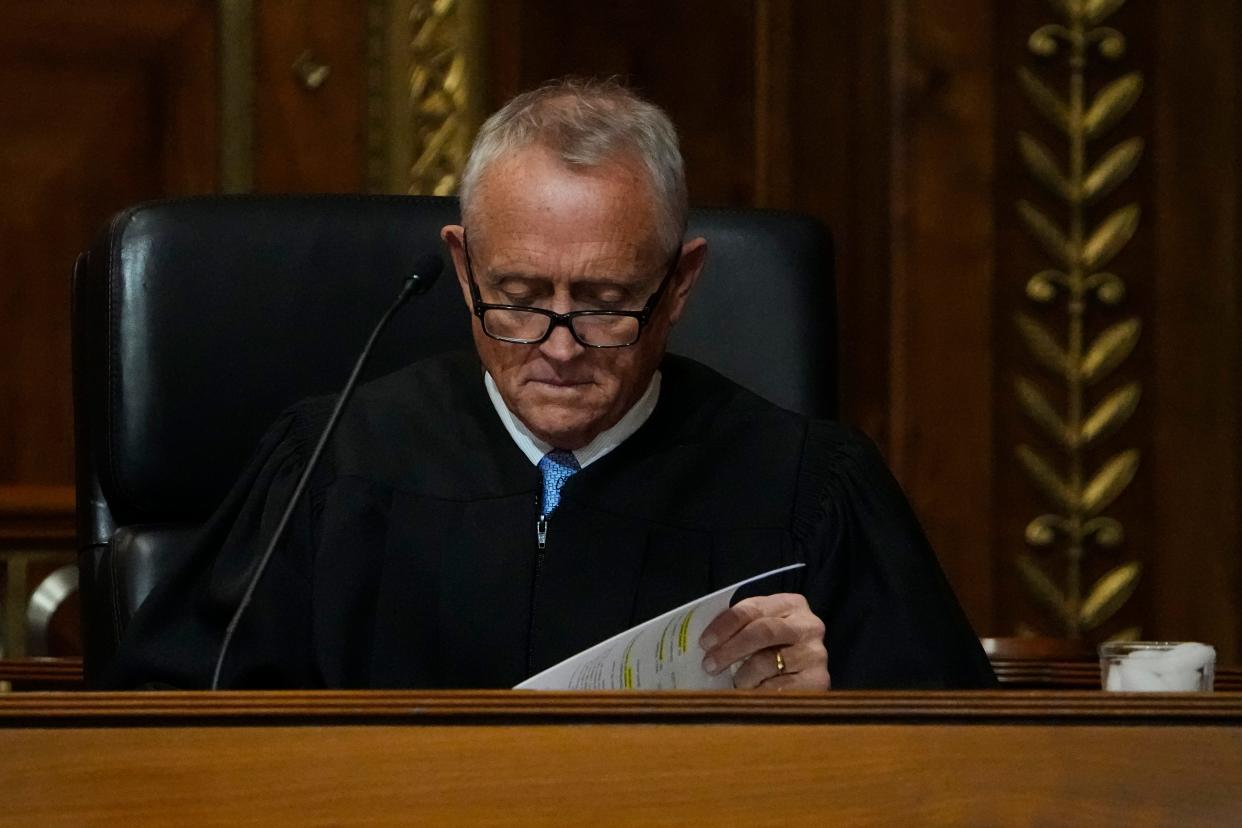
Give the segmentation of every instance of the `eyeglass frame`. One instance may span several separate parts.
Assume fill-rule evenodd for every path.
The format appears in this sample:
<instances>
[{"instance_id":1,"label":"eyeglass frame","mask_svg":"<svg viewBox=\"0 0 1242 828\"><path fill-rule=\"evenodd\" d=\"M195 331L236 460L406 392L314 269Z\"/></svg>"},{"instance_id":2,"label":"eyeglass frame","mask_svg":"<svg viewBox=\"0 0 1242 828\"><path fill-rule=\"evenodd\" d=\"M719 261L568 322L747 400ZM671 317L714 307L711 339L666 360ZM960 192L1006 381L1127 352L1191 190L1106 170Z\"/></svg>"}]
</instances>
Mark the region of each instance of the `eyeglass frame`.
<instances>
[{"instance_id":1,"label":"eyeglass frame","mask_svg":"<svg viewBox=\"0 0 1242 828\"><path fill-rule=\"evenodd\" d=\"M566 327L575 341L584 348L603 349L631 347L637 344L681 260L681 247L676 250L660 283L650 296L642 309L634 311L596 309L583 309L562 314L546 309L527 306L489 303L483 302L473 269L467 234L463 231L462 239L467 275L472 297L472 312L479 320L481 329L490 338L510 344L523 345L539 345L546 341L558 327ZM573 323L574 319L585 316L617 316L637 319L638 329L633 340L627 343L614 345L600 345L586 342L579 335ZM530 340L506 338L490 333L484 321L484 314L489 310L503 310L529 312L547 317L550 322L542 337Z\"/></svg>"}]
</instances>

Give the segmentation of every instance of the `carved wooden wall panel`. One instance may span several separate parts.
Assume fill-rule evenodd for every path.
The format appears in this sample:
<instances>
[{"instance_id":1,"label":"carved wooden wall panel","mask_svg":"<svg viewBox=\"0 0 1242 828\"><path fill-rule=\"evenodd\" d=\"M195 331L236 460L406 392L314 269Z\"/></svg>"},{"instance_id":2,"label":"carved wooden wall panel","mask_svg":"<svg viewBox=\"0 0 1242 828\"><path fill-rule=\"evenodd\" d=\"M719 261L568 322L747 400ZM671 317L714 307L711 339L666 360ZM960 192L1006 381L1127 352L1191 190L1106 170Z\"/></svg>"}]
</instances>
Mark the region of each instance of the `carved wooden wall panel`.
<instances>
[{"instance_id":1,"label":"carved wooden wall panel","mask_svg":"<svg viewBox=\"0 0 1242 828\"><path fill-rule=\"evenodd\" d=\"M6 323L0 327L0 379L6 391L0 398L0 497L14 510L26 499L32 509L45 509L49 497L71 498L72 473L68 301L69 274L75 257L110 213L137 200L168 192L211 189L214 179L215 148L210 111L215 73L213 11L199 2L99 3L87 16L79 3L4 3L0 40L0 179L4 187L0 279Z\"/></svg>"},{"instance_id":2,"label":"carved wooden wall panel","mask_svg":"<svg viewBox=\"0 0 1242 828\"><path fill-rule=\"evenodd\" d=\"M254 8L254 91L255 190L261 192L356 192L364 189L366 160L365 4L356 0L285 0L257 3Z\"/></svg>"},{"instance_id":3,"label":"carved wooden wall panel","mask_svg":"<svg viewBox=\"0 0 1242 828\"><path fill-rule=\"evenodd\" d=\"M1110 190L1084 207L1085 242L1134 204L1140 219L1105 268L1124 282L1124 294L1085 307L1082 344L1112 356L1102 377L1084 390L1082 417L1087 420L1132 387L1142 391L1132 412L1114 418L1112 434L1087 444L1082 456L1083 489L1110 494L1105 471L1132 450L1139 461L1116 480L1132 478L1100 512L1124 530L1114 544L1088 539L1073 618L1093 621L1081 631L1093 641L1120 633L1212 641L1226 662L1239 658L1242 580L1238 533L1237 334L1239 273L1237 263L1239 9L1232 3L1042 0L1007 3L960 0L892 1L894 94L892 335L889 452L977 626L999 635L1034 629L1056 634L1067 624L1016 563L1019 553L1039 554L1063 598L1068 560L1058 551L1033 550L1026 537L1034 516L1058 510L1049 486L1035 484L1016 447L1037 445L1060 475L1067 474L1072 457L1031 414L1029 389L1014 389L1018 378L1030 378L1055 413L1067 412L1066 385L1042 367L1016 314L1033 319L1060 344L1068 343L1065 313L1031 299L1030 278L1049 267L1049 243L1037 240L1015 202L1026 201L1069 228L1066 206L1032 172L1040 163L1023 133L1036 139L1067 176L1073 145L1032 102L1019 73L1026 69L1068 102L1074 79L1063 54L1042 56L1031 49L1033 32L1080 12L1124 37L1124 51L1086 61L1083 94L1087 105L1115 95L1130 75L1144 79L1138 95L1086 146L1086 174L1142 143Z\"/></svg>"},{"instance_id":4,"label":"carved wooden wall panel","mask_svg":"<svg viewBox=\"0 0 1242 828\"><path fill-rule=\"evenodd\" d=\"M1067 456L1014 390L1018 377L1029 378L1054 411L1066 411L1066 385L1040 367L1014 317L1021 312L1064 339L1064 307L1033 302L1026 285L1050 260L1014 206L1021 199L1065 223L1064 205L1035 178L1018 134L1030 135L1066 170L1071 147L1023 91L1020 68L1067 95L1073 74L1063 60L1031 52L1031 33L1079 8L1125 36L1125 54L1086 66L1083 91L1090 100L1118 77L1139 72L1143 90L1120 120L1087 148L1091 162L1133 136L1143 139L1142 155L1112 191L1087 207L1086 224L1096 228L1120 207L1138 205L1138 228L1108 265L1126 284L1123 302L1091 306L1084 318L1084 343L1133 317L1142 327L1126 358L1083 398L1087 412L1133 382L1141 391L1137 405L1105 441L1086 447L1081 466L1094 473L1123 450L1136 449L1139 465L1106 512L1125 529L1121 544L1086 550L1077 608L1104 576L1130 561L1142 564L1133 594L1088 634L1104 637L1138 625L1143 635L1212 640L1226 662L1242 656L1242 529L1237 512L1242 464L1237 423L1241 283L1238 227L1242 9L1228 0L754 0L747 2L636 0L469 0L481 80L461 107L486 112L521 89L562 74L619 74L668 109L681 129L692 193L696 203L786 207L813 212L832 226L837 240L843 414L874 437L891 461L979 632L994 635L1063 628L1014 563L1024 551L1061 579L1060 552L1030 546L1026 529L1050 504L1014 452L1031 445L1064 471ZM143 197L216 188L304 191L390 189L413 164L413 143L393 155L395 119L381 110L412 90L411 75L376 75L376 56L421 29L394 29L411 0L183 0L82 3L0 1L0 298L0 539L67 542L70 478L66 280L72 257L110 211ZM217 157L220 130L246 139L246 151ZM217 56L217 13L230 38ZM239 48L238 31L251 37L249 63Z\"/></svg>"},{"instance_id":5,"label":"carved wooden wall panel","mask_svg":"<svg viewBox=\"0 0 1242 828\"><path fill-rule=\"evenodd\" d=\"M216 167L215 96L215 12L212 5L190 0L139 0L135 2L84 4L53 0L39 3L0 3L0 295L0 500L0 547L5 553L4 580L5 655L48 646L46 630L39 641L26 640L27 599L59 565L72 562L72 425L69 342L69 276L75 259L110 214L134 202L164 194L208 191L214 187ZM52 618L53 639L71 651L75 645L60 632L64 619Z\"/></svg>"}]
</instances>

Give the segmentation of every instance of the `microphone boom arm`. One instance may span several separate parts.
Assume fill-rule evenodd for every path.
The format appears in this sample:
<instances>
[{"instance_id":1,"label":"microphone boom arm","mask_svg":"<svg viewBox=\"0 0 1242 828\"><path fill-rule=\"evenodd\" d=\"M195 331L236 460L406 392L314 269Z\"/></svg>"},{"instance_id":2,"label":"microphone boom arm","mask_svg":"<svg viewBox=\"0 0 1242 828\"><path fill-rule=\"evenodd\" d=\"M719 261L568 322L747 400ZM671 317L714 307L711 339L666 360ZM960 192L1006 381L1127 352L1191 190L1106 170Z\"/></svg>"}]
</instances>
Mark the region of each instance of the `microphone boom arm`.
<instances>
[{"instance_id":1,"label":"microphone boom arm","mask_svg":"<svg viewBox=\"0 0 1242 828\"><path fill-rule=\"evenodd\" d=\"M210 688L217 691L226 655L240 622L277 547L282 539L292 515L327 444L334 432L346 404L351 397L360 375L379 336L395 313L416 293L423 293L431 287L443 266L440 256L430 254L419 259L415 266L415 272L406 279L399 294L374 327L338 399L284 510L269 542L260 558L225 632L214 667Z\"/></svg>"}]
</instances>

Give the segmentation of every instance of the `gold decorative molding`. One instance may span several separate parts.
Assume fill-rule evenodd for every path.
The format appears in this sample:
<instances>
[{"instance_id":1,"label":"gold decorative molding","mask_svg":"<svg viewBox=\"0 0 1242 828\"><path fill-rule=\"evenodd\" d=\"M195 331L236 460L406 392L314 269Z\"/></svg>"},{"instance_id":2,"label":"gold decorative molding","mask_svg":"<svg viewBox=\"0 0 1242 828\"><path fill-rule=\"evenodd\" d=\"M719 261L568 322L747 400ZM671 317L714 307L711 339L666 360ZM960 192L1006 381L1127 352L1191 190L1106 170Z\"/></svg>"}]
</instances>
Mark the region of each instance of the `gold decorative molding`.
<instances>
[{"instance_id":1,"label":"gold decorative molding","mask_svg":"<svg viewBox=\"0 0 1242 828\"><path fill-rule=\"evenodd\" d=\"M254 186L254 95L255 77L254 0L218 0L218 58L220 118L219 167L220 190L224 193L244 193L252 191Z\"/></svg>"},{"instance_id":2,"label":"gold decorative molding","mask_svg":"<svg viewBox=\"0 0 1242 828\"><path fill-rule=\"evenodd\" d=\"M758 207L780 207L788 205L791 186L789 125L791 104L789 95L794 17L791 0L756 0L754 8L755 19L754 66L755 88L754 123L754 205Z\"/></svg>"},{"instance_id":3,"label":"gold decorative molding","mask_svg":"<svg viewBox=\"0 0 1242 828\"><path fill-rule=\"evenodd\" d=\"M447 195L456 192L459 177L481 118L482 104L479 92L482 73L481 0L368 0L368 188L373 192Z\"/></svg>"},{"instance_id":4,"label":"gold decorative molding","mask_svg":"<svg viewBox=\"0 0 1242 828\"><path fill-rule=\"evenodd\" d=\"M1033 518L1025 529L1025 541L1035 552L1019 552L1015 561L1025 588L1054 616L1063 633L1077 638L1099 630L1134 593L1143 567L1137 560L1121 562L1089 586L1083 584L1088 551L1118 550L1125 538L1122 523L1104 513L1128 487L1138 471L1140 455L1136 448L1108 449L1100 466L1088 469L1088 448L1095 457L1106 438L1133 416L1142 392L1138 381L1104 383L1131 354L1140 336L1141 322L1134 315L1112 322L1088 342L1088 316L1093 310L1121 305L1125 298L1124 280L1105 268L1130 241L1140 224L1138 204L1121 205L1092 226L1086 212L1130 176L1143 154L1144 140L1135 136L1100 152L1090 147L1131 110L1142 92L1142 74L1130 71L1105 84L1093 97L1086 88L1086 70L1093 57L1115 62L1126 53L1125 35L1104 24L1127 0L1047 0L1060 22L1043 25L1028 37L1032 54L1049 59L1064 55L1069 69L1068 91L1063 96L1027 67L1018 69L1018 80L1027 99L1061 136L1068 148L1067 166L1036 136L1021 131L1017 148L1030 175L1061 207L1059 219L1027 199L1015 205L1022 224L1051 260L1049 267L1028 278L1026 297L1046 310L1040 314L1018 313L1016 329L1045 379L1018 376L1014 390L1022 410L1044 435L1052 450L1021 444L1015 450L1020 466L1056 511ZM1061 337L1043 322L1055 309L1064 310L1065 336ZM1055 405L1046 392L1049 382L1060 384L1064 406ZM1138 630L1127 630L1115 637L1136 637Z\"/></svg>"}]
</instances>

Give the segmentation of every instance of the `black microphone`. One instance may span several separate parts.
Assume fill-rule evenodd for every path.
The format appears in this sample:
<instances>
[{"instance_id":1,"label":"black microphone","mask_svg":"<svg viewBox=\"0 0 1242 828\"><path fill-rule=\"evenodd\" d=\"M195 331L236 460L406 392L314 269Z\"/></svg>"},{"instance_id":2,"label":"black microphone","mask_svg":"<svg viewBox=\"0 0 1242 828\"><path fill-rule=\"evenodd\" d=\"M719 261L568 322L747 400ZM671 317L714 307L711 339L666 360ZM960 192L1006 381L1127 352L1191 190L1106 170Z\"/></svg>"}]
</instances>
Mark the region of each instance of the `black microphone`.
<instances>
[{"instance_id":1,"label":"black microphone","mask_svg":"<svg viewBox=\"0 0 1242 828\"><path fill-rule=\"evenodd\" d=\"M268 545L260 558L237 608L231 618L219 650L212 677L211 690L217 690L224 661L240 621L249 605L268 564L285 532L295 508L302 495L328 441L331 437L379 335L393 316L412 295L424 293L431 288L443 269L443 260L438 254L431 253L419 257L415 262L412 273L405 281L397 298L379 320L362 350L287 504Z\"/></svg>"}]
</instances>

